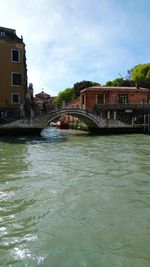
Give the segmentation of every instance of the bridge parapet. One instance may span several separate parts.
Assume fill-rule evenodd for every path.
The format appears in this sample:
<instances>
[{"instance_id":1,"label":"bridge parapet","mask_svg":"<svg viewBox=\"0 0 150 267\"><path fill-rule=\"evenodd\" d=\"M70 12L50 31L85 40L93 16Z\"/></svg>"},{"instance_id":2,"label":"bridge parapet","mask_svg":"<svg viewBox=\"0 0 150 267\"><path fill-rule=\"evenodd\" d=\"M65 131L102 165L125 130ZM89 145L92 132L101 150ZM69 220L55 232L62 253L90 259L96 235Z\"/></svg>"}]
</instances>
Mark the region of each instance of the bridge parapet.
<instances>
[{"instance_id":1,"label":"bridge parapet","mask_svg":"<svg viewBox=\"0 0 150 267\"><path fill-rule=\"evenodd\" d=\"M41 125L39 126L43 128L45 127L51 122L55 120L63 115L70 115L80 119L82 121L89 127L96 128L103 128L107 126L107 124L106 119L102 118L101 117L89 112L82 109L68 108L64 108L66 109L57 110L53 112L48 113L39 117L34 118L33 121L33 125Z\"/></svg>"},{"instance_id":2,"label":"bridge parapet","mask_svg":"<svg viewBox=\"0 0 150 267\"><path fill-rule=\"evenodd\" d=\"M44 115L39 116L32 118L28 118L22 119L12 123L10 123L6 125L2 125L0 128L26 128L37 129L41 130L45 128L47 126L53 121L57 119L63 115L70 115L75 117L79 119L91 130L103 128L116 127L128 127L129 125L124 123L124 125L120 124L121 123L117 120L110 124L109 120L100 116L87 111L82 109L68 108L64 109L58 110L51 112L50 112Z\"/></svg>"},{"instance_id":3,"label":"bridge parapet","mask_svg":"<svg viewBox=\"0 0 150 267\"><path fill-rule=\"evenodd\" d=\"M95 108L98 110L106 110L104 111L110 110L114 111L121 110L131 110L142 111L146 113L149 113L150 111L150 103L146 103L130 104L121 104L117 103L119 104L107 103L109 104L97 104Z\"/></svg>"}]
</instances>

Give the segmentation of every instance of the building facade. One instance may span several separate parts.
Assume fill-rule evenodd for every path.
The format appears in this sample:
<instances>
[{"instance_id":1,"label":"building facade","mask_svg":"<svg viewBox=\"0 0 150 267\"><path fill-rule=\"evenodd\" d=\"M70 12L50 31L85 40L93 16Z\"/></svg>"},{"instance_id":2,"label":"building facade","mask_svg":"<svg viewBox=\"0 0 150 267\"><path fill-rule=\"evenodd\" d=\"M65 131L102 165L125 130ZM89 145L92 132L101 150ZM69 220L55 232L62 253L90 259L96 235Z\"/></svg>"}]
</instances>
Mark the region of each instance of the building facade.
<instances>
[{"instance_id":1,"label":"building facade","mask_svg":"<svg viewBox=\"0 0 150 267\"><path fill-rule=\"evenodd\" d=\"M20 117L20 111L23 110L25 103L25 96L27 92L27 77L26 56L25 45L22 38L23 37L19 38L16 34L16 30L8 28L0 27L0 115L6 118L15 118Z\"/></svg>"},{"instance_id":2,"label":"building facade","mask_svg":"<svg viewBox=\"0 0 150 267\"><path fill-rule=\"evenodd\" d=\"M87 88L81 91L80 96L80 104L82 108L86 110L91 111L95 108L95 106L99 105L99 107L104 105L111 104L119 105L130 104L140 104L149 103L150 96L150 92L149 89L145 88L129 87L107 87L103 86L99 87L100 86L96 87L93 87Z\"/></svg>"},{"instance_id":3,"label":"building facade","mask_svg":"<svg viewBox=\"0 0 150 267\"><path fill-rule=\"evenodd\" d=\"M67 104L67 108L80 108L93 113L104 118L109 119L117 119L131 124L134 119L134 122L139 123L143 120L144 112L145 112L144 108L147 104L150 105L150 90L146 88L128 87L113 87L98 86L94 87L84 88L80 93L80 97ZM64 115L64 121L69 122L75 122L76 124L76 119L71 116Z\"/></svg>"},{"instance_id":4,"label":"building facade","mask_svg":"<svg viewBox=\"0 0 150 267\"><path fill-rule=\"evenodd\" d=\"M81 108L94 113L107 119L116 119L129 124L139 124L143 122L144 118L144 114L146 105L150 103L150 90L146 88L132 87L106 87L102 86L100 87L93 87L87 88L81 91L80 98L80 104Z\"/></svg>"},{"instance_id":5,"label":"building facade","mask_svg":"<svg viewBox=\"0 0 150 267\"><path fill-rule=\"evenodd\" d=\"M36 117L37 115L46 114L47 112L51 112L55 110L56 108L56 104L55 106L54 101L55 97L53 97L46 93L42 90L43 91L35 95L35 97L33 99L34 106L34 110Z\"/></svg>"}]
</instances>

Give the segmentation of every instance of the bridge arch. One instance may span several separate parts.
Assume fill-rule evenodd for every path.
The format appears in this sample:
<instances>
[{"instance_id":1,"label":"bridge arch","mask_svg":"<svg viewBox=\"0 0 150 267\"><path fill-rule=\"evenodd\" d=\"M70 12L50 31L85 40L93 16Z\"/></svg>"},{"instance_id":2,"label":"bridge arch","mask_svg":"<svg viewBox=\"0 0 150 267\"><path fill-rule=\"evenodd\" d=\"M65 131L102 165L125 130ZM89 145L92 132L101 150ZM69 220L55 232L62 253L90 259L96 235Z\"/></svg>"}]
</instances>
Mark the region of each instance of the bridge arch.
<instances>
[{"instance_id":1,"label":"bridge arch","mask_svg":"<svg viewBox=\"0 0 150 267\"><path fill-rule=\"evenodd\" d=\"M79 119L90 129L102 128L106 126L106 120L95 115L82 109L74 109L67 108L65 109L57 110L53 112L47 114L39 118L39 123L43 124L40 126L43 128L44 128L48 125L53 121L60 117L60 116L65 115L70 115ZM37 119L36 122L37 124Z\"/></svg>"}]
</instances>

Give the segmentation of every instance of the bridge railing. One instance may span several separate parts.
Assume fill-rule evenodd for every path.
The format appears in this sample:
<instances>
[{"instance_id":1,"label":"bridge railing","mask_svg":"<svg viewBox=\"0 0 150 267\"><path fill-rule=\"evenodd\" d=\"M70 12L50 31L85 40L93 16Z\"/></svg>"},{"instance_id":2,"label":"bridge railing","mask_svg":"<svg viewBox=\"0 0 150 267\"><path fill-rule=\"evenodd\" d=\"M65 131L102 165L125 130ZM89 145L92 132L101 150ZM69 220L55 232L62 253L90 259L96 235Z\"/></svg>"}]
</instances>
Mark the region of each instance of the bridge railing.
<instances>
[{"instance_id":1,"label":"bridge railing","mask_svg":"<svg viewBox=\"0 0 150 267\"><path fill-rule=\"evenodd\" d=\"M123 104L117 103L119 104L114 104L108 103L110 104L97 104L95 107L96 110L115 110L113 111L120 110L142 110L148 112L150 112L150 103L146 103L132 104Z\"/></svg>"},{"instance_id":2,"label":"bridge railing","mask_svg":"<svg viewBox=\"0 0 150 267\"><path fill-rule=\"evenodd\" d=\"M96 115L98 114L94 114L88 111L78 108L65 108L57 110L56 110L52 112L48 112L47 114L36 117L33 120L35 124L37 122L43 125L47 124L47 121L53 119L51 120L55 119L60 116L63 115L67 114L73 116L77 115L77 118L84 117L91 120L91 121L95 122L95 124L99 127L105 127L106 125L106 120L102 118L99 118L101 117Z\"/></svg>"}]
</instances>

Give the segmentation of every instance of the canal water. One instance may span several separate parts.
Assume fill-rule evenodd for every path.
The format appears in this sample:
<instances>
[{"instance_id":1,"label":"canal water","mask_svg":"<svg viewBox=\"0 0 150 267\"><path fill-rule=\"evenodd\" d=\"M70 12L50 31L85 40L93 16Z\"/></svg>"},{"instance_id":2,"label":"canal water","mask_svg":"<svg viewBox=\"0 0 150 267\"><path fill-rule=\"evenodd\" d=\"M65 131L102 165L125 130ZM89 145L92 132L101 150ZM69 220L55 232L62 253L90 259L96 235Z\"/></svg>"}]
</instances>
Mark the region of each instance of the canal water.
<instances>
[{"instance_id":1,"label":"canal water","mask_svg":"<svg viewBox=\"0 0 150 267\"><path fill-rule=\"evenodd\" d=\"M129 135L95 136L81 133L51 129L46 129L41 137L25 138L27 137L0 138L0 266L22 267L27 266L62 267L150 267L150 135Z\"/></svg>"}]
</instances>

